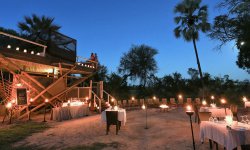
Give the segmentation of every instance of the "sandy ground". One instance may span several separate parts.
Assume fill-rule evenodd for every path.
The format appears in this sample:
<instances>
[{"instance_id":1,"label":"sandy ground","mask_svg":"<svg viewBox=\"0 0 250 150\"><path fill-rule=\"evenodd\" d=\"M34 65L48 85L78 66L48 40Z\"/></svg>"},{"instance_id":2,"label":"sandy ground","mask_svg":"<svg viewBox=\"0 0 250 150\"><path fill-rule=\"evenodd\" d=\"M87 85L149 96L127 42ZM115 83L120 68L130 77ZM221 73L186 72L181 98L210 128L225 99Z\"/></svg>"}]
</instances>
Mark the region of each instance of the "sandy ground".
<instances>
[{"instance_id":1,"label":"sandy ground","mask_svg":"<svg viewBox=\"0 0 250 150\"><path fill-rule=\"evenodd\" d=\"M29 137L15 144L15 146L26 145L30 145L45 149L66 149L69 147L73 147L81 145L89 145L96 142L105 143L117 142L119 146L115 149L128 150L177 150L192 150L192 143L191 130L188 115L180 108L167 112L159 112L159 109L148 109L148 125L149 129L144 129L145 125L145 111L141 110L127 111L127 121L126 125L122 126L117 136L115 133L115 126L111 127L109 135L106 135L106 125L101 122L100 115L95 115L73 120L58 122L51 122L49 123L52 127L41 133L36 133ZM193 123L196 147L197 150L205 150L209 149L209 144L207 140L203 145L199 140L199 124ZM108 149L113 149L115 148L109 147Z\"/></svg>"}]
</instances>

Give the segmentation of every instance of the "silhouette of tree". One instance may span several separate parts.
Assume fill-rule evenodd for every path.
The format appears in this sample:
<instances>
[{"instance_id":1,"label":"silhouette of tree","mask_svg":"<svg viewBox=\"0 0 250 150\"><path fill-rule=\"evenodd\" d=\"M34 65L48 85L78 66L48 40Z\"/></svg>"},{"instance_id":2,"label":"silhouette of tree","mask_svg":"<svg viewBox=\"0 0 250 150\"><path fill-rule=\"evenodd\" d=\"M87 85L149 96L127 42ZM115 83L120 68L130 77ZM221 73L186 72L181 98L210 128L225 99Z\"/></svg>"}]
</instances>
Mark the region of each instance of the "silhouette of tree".
<instances>
[{"instance_id":1,"label":"silhouette of tree","mask_svg":"<svg viewBox=\"0 0 250 150\"><path fill-rule=\"evenodd\" d=\"M200 6L201 0L183 0L181 3L177 4L174 10L175 13L180 14L174 18L175 22L178 26L174 29L175 36L178 38L182 37L187 41L192 41L193 43L194 48L198 67L199 72L202 84L203 89L204 88L202 71L198 54L198 51L196 45L196 40L198 40L200 31L204 33L210 30L210 25L207 21L207 17L208 15L207 11L207 7L206 5L202 6Z\"/></svg>"}]
</instances>

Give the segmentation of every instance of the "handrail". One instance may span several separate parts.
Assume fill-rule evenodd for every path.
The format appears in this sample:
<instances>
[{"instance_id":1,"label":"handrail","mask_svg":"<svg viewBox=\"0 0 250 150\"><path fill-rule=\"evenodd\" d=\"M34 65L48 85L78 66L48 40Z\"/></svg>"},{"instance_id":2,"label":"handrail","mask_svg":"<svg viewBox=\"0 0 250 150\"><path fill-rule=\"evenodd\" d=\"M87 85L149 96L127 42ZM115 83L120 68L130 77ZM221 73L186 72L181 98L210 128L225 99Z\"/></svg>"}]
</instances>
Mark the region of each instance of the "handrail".
<instances>
[{"instance_id":1,"label":"handrail","mask_svg":"<svg viewBox=\"0 0 250 150\"><path fill-rule=\"evenodd\" d=\"M44 47L42 48L47 48L47 46L45 45L43 45L39 43L34 42L23 38L20 38L20 37L5 33L0 31L0 34L13 38L23 41L29 43L39 46Z\"/></svg>"},{"instance_id":2,"label":"handrail","mask_svg":"<svg viewBox=\"0 0 250 150\"><path fill-rule=\"evenodd\" d=\"M108 98L108 103L110 101L109 98L110 97L112 97L110 98L115 100L115 97L114 97L104 90L103 89L103 93L107 94Z\"/></svg>"},{"instance_id":3,"label":"handrail","mask_svg":"<svg viewBox=\"0 0 250 150\"><path fill-rule=\"evenodd\" d=\"M91 90L91 92L94 96L94 102L95 104L95 99L96 97L99 101L99 111L101 114L101 99L97 96L95 92Z\"/></svg>"},{"instance_id":4,"label":"handrail","mask_svg":"<svg viewBox=\"0 0 250 150\"><path fill-rule=\"evenodd\" d=\"M0 31L0 34L4 35L8 37L20 40L28 43L33 44L38 46L43 47L43 55L45 55L45 53L47 46L46 45L42 45L42 44L31 41L20 37L16 36L6 33Z\"/></svg>"}]
</instances>

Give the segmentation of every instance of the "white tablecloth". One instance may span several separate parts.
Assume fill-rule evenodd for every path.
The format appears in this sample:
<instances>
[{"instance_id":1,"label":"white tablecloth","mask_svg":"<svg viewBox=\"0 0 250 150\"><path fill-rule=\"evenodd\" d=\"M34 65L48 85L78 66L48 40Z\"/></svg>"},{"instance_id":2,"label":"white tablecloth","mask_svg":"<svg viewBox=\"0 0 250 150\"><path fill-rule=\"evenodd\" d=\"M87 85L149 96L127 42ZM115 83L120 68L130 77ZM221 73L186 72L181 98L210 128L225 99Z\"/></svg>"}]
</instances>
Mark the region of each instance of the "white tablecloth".
<instances>
[{"instance_id":1,"label":"white tablecloth","mask_svg":"<svg viewBox=\"0 0 250 150\"><path fill-rule=\"evenodd\" d=\"M118 111L118 120L122 122L124 126L126 122L126 110L121 108L120 108L117 110L111 110L111 108L109 108L107 109L101 113L101 118L102 122L105 122L106 124L106 111Z\"/></svg>"},{"instance_id":2,"label":"white tablecloth","mask_svg":"<svg viewBox=\"0 0 250 150\"><path fill-rule=\"evenodd\" d=\"M226 114L225 112L225 108L220 108L216 107L218 108L208 107L201 107L200 110L200 112L211 112L211 115L214 117L225 117L227 115L231 115L232 113L230 109L226 108Z\"/></svg>"},{"instance_id":3,"label":"white tablecloth","mask_svg":"<svg viewBox=\"0 0 250 150\"><path fill-rule=\"evenodd\" d=\"M52 109L53 113L52 119L55 120L59 121L72 119L73 118L79 118L84 116L89 115L89 110L87 105L83 105L79 106L72 106L60 107L54 108Z\"/></svg>"},{"instance_id":4,"label":"white tablecloth","mask_svg":"<svg viewBox=\"0 0 250 150\"><path fill-rule=\"evenodd\" d=\"M221 121L217 123L206 121L202 121L200 125L200 138L201 142L204 142L205 138L210 139L218 143L219 144L224 146L227 150L231 150L237 147L238 146L243 145L250 144L250 125L246 125L241 123L238 123L238 126L234 127L233 126L231 130L229 129L227 129L226 124L224 121ZM244 130L243 128L244 126Z\"/></svg>"},{"instance_id":5,"label":"white tablecloth","mask_svg":"<svg viewBox=\"0 0 250 150\"><path fill-rule=\"evenodd\" d=\"M245 108L250 107L250 101L246 101L248 102L245 102Z\"/></svg>"}]
</instances>

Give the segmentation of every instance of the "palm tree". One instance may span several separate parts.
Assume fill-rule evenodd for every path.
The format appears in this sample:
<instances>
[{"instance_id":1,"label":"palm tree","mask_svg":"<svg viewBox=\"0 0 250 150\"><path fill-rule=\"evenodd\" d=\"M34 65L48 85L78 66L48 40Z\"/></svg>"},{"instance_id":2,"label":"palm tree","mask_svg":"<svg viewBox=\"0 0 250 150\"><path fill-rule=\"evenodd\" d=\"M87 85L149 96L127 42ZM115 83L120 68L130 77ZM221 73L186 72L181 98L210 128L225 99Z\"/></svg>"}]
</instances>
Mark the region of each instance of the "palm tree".
<instances>
[{"instance_id":1,"label":"palm tree","mask_svg":"<svg viewBox=\"0 0 250 150\"><path fill-rule=\"evenodd\" d=\"M61 27L52 23L54 22L54 18L43 16L40 17L34 14L30 17L26 16L24 18L24 22L19 22L18 25L19 29L20 29L22 34L33 40L41 40L46 41L49 39L48 37L51 32L58 31Z\"/></svg>"},{"instance_id":2,"label":"palm tree","mask_svg":"<svg viewBox=\"0 0 250 150\"><path fill-rule=\"evenodd\" d=\"M120 74L121 72L126 80L128 76L131 80L136 81L134 80L139 79L140 83L140 84L143 88L145 91L145 87L149 79L152 74L156 73L157 69L157 64L154 58L154 56L158 53L157 50L149 46L145 45L140 45L136 46L132 46L132 47L129 51L129 52L124 54L120 61L120 64L118 70Z\"/></svg>"},{"instance_id":3,"label":"palm tree","mask_svg":"<svg viewBox=\"0 0 250 150\"><path fill-rule=\"evenodd\" d=\"M177 4L174 10L175 13L180 14L174 18L175 22L178 26L174 29L174 31L176 38L180 38L181 36L187 41L192 41L193 43L194 48L198 67L199 72L202 84L202 88L204 92L204 85L202 72L198 54L198 51L196 46L196 42L199 38L199 31L203 32L204 33L210 30L210 25L207 21L207 17L208 15L207 11L207 7L206 5L202 6L200 6L201 0L183 0L181 3ZM204 94L203 92L203 96L204 98Z\"/></svg>"}]
</instances>

